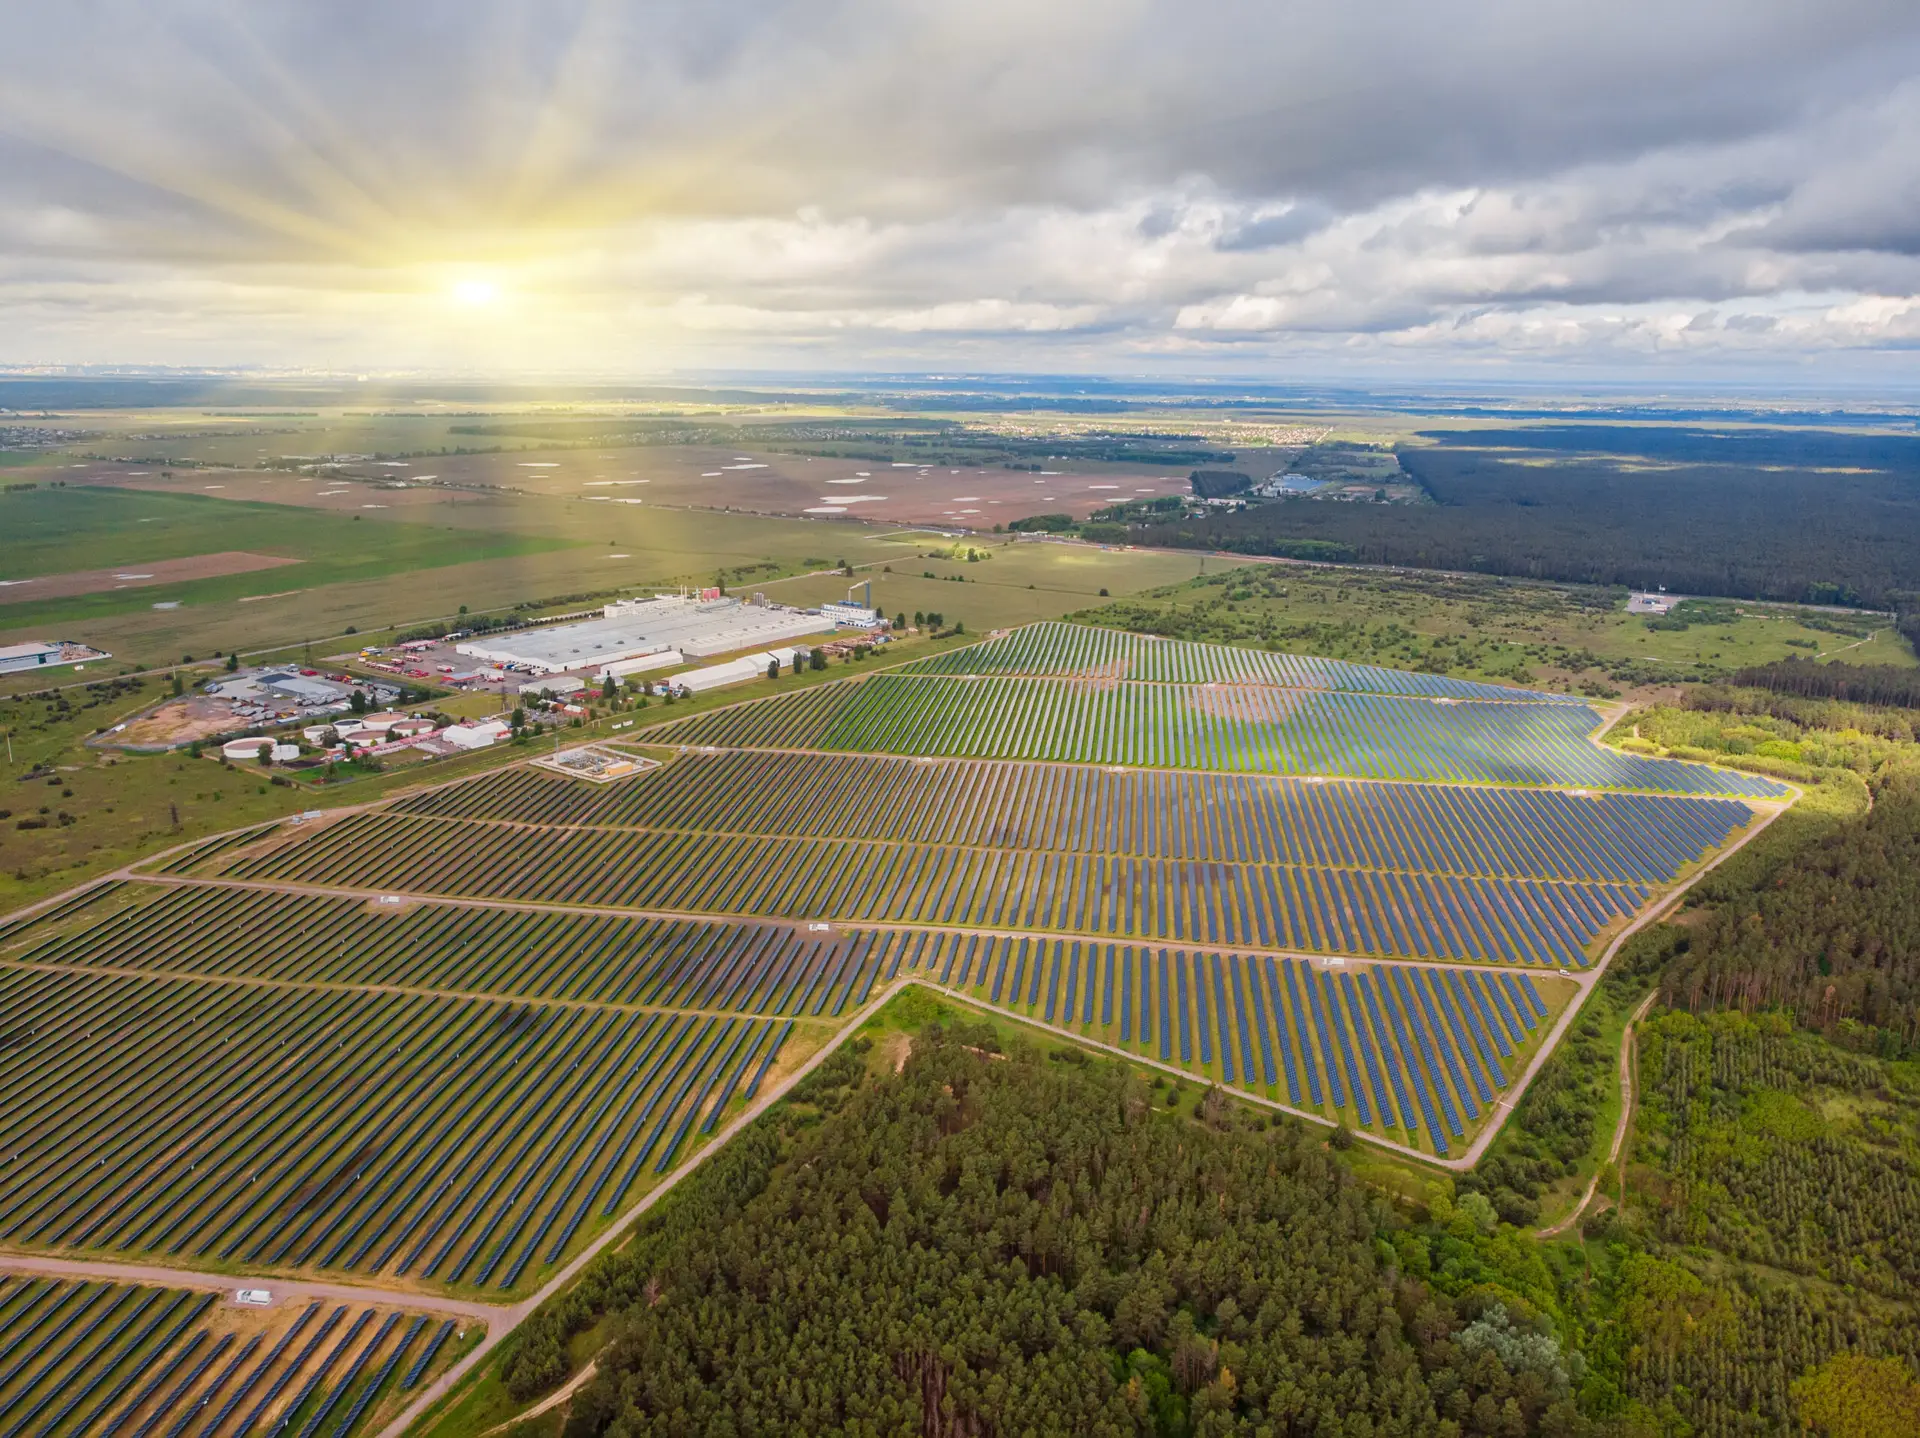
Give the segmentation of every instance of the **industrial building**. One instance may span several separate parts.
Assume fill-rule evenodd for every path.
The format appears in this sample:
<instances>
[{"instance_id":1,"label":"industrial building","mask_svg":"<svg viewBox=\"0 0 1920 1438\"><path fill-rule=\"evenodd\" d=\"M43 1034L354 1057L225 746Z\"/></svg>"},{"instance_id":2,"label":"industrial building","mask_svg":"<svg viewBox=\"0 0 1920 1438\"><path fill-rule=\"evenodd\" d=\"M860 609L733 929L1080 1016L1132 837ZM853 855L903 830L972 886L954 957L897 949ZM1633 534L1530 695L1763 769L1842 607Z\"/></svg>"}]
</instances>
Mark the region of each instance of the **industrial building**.
<instances>
[{"instance_id":1,"label":"industrial building","mask_svg":"<svg viewBox=\"0 0 1920 1438\"><path fill-rule=\"evenodd\" d=\"M530 681L519 685L518 694L540 698L555 698L564 695L578 692L585 688L585 681L577 677L550 677Z\"/></svg>"},{"instance_id":2,"label":"industrial building","mask_svg":"<svg viewBox=\"0 0 1920 1438\"><path fill-rule=\"evenodd\" d=\"M671 651L693 660L831 631L839 622L828 614L773 605L745 604L732 598L694 599L662 594L649 600L619 601L606 605L601 619L478 637L458 644L459 653L501 665L511 664L540 675L605 666Z\"/></svg>"},{"instance_id":3,"label":"industrial building","mask_svg":"<svg viewBox=\"0 0 1920 1438\"><path fill-rule=\"evenodd\" d=\"M822 605L821 613L832 620L835 626L871 629L879 627L883 620L872 607L850 603L834 601Z\"/></svg>"},{"instance_id":4,"label":"industrial building","mask_svg":"<svg viewBox=\"0 0 1920 1438\"><path fill-rule=\"evenodd\" d=\"M9 674L41 668L48 668L87 662L91 660L111 658L109 654L72 641L29 641L0 647L0 674Z\"/></svg>"},{"instance_id":5,"label":"industrial building","mask_svg":"<svg viewBox=\"0 0 1920 1438\"><path fill-rule=\"evenodd\" d=\"M601 681L611 678L618 680L629 676L664 668L676 667L684 662L684 657L679 650L668 649L640 657L617 661L600 667L595 674L595 678Z\"/></svg>"},{"instance_id":6,"label":"industrial building","mask_svg":"<svg viewBox=\"0 0 1920 1438\"><path fill-rule=\"evenodd\" d=\"M670 682L677 687L696 693L730 684L766 676L770 664L776 663L785 671L792 672L804 650L789 647L753 654L675 676Z\"/></svg>"}]
</instances>

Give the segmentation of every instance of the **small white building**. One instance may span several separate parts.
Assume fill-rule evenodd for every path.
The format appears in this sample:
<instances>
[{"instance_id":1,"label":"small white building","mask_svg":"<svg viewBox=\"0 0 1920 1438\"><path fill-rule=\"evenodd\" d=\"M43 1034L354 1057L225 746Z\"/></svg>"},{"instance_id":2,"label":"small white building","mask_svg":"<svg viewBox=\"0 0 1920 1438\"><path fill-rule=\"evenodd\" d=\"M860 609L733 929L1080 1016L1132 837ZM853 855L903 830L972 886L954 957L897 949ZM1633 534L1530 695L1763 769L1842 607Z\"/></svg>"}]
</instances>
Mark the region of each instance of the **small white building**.
<instances>
[{"instance_id":1,"label":"small white building","mask_svg":"<svg viewBox=\"0 0 1920 1438\"><path fill-rule=\"evenodd\" d=\"M585 687L585 680L575 676L559 675L530 681L519 686L518 692L523 695L549 698L577 692Z\"/></svg>"},{"instance_id":2,"label":"small white building","mask_svg":"<svg viewBox=\"0 0 1920 1438\"><path fill-rule=\"evenodd\" d=\"M865 606L842 602L828 602L821 605L821 614L839 627L870 629L879 627L884 621L876 610Z\"/></svg>"},{"instance_id":3,"label":"small white building","mask_svg":"<svg viewBox=\"0 0 1920 1438\"><path fill-rule=\"evenodd\" d=\"M510 725L498 719L476 724L456 724L441 732L439 738L459 749L474 750L485 748L506 737L510 732Z\"/></svg>"},{"instance_id":4,"label":"small white building","mask_svg":"<svg viewBox=\"0 0 1920 1438\"><path fill-rule=\"evenodd\" d=\"M272 761L278 763L290 762L300 757L299 745L276 743L271 748L269 756Z\"/></svg>"},{"instance_id":5,"label":"small white building","mask_svg":"<svg viewBox=\"0 0 1920 1438\"><path fill-rule=\"evenodd\" d=\"M38 641L0 646L0 673L9 673L60 663L61 645Z\"/></svg>"}]
</instances>

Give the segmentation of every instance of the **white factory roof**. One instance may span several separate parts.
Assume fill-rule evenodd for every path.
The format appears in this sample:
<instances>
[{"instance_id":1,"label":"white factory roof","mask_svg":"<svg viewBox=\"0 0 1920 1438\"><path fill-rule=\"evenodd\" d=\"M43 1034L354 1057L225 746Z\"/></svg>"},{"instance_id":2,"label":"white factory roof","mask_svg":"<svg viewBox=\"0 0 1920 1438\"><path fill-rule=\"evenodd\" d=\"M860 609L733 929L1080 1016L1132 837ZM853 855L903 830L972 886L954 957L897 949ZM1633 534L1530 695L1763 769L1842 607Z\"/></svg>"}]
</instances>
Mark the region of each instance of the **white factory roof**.
<instances>
[{"instance_id":1,"label":"white factory roof","mask_svg":"<svg viewBox=\"0 0 1920 1438\"><path fill-rule=\"evenodd\" d=\"M700 601L669 596L652 600L611 604L602 619L488 636L459 644L458 652L480 658L525 665L544 672L580 669L672 649L692 659L827 631L834 627L831 619L816 613L769 606L746 605L731 599Z\"/></svg>"}]
</instances>

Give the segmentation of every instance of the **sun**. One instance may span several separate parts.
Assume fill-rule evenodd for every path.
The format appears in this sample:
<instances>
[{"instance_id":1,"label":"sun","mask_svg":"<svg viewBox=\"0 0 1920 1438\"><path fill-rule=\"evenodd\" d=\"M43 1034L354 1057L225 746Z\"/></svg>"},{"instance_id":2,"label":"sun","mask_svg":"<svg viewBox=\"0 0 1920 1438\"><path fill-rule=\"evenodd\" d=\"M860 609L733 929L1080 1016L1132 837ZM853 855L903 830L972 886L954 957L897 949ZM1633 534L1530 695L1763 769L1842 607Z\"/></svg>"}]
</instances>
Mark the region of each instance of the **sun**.
<instances>
[{"instance_id":1,"label":"sun","mask_svg":"<svg viewBox=\"0 0 1920 1438\"><path fill-rule=\"evenodd\" d=\"M499 296L499 287L491 281L479 279L467 279L456 282L452 287L453 298L461 304L471 307L485 307L495 302Z\"/></svg>"}]
</instances>

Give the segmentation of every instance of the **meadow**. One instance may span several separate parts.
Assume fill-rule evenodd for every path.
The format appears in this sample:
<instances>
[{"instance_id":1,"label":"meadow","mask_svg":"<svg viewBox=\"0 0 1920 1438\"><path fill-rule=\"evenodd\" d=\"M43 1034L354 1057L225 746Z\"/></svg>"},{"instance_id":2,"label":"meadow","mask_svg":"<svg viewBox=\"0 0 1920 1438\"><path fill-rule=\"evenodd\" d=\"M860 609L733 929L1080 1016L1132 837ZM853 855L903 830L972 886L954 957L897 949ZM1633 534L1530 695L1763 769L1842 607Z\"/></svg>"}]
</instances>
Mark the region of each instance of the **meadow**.
<instances>
[{"instance_id":1,"label":"meadow","mask_svg":"<svg viewBox=\"0 0 1920 1438\"><path fill-rule=\"evenodd\" d=\"M1623 588L1544 583L1489 576L1338 568L1274 562L1225 566L1218 560L1208 574L1068 616L1077 621L1174 638L1295 652L1516 685L1556 688L1602 698L1687 681L1712 681L1743 667L1796 657L1912 667L1920 660L1889 617L1756 602L1695 602L1664 618L1629 615Z\"/></svg>"},{"instance_id":2,"label":"meadow","mask_svg":"<svg viewBox=\"0 0 1920 1438\"><path fill-rule=\"evenodd\" d=\"M54 629L64 633L99 633L102 620L152 610L155 604L194 606L229 604L254 596L379 581L461 563L508 561L566 547L569 541L553 537L499 533L450 539L447 528L407 523L368 524L344 515L304 513L286 506L199 496L73 486L0 494L0 519L9 534L7 578L21 589L0 607L0 622L11 632ZM294 565L174 583L141 584L37 601L26 579L227 552L264 554L299 561Z\"/></svg>"},{"instance_id":3,"label":"meadow","mask_svg":"<svg viewBox=\"0 0 1920 1438\"><path fill-rule=\"evenodd\" d=\"M298 503L292 478L276 477L259 498L98 487L44 489L0 496L0 517L25 523L29 541L5 575L9 579L235 550L298 559L297 564L180 583L148 583L62 598L0 604L0 639L76 638L113 653L113 673L232 651L327 655L422 622L527 607L570 611L623 594L714 583L804 606L843 597L853 577L874 582L874 601L890 614L935 610L978 630L1056 616L1101 599L1186 579L1205 567L1201 558L1050 545L1001 545L988 563L926 557L952 545L937 534L854 522L777 518L662 507L628 508L531 496L436 493L429 503L329 511ZM0 677L0 692L74 681L66 674ZM853 566L857 577L828 573Z\"/></svg>"}]
</instances>

